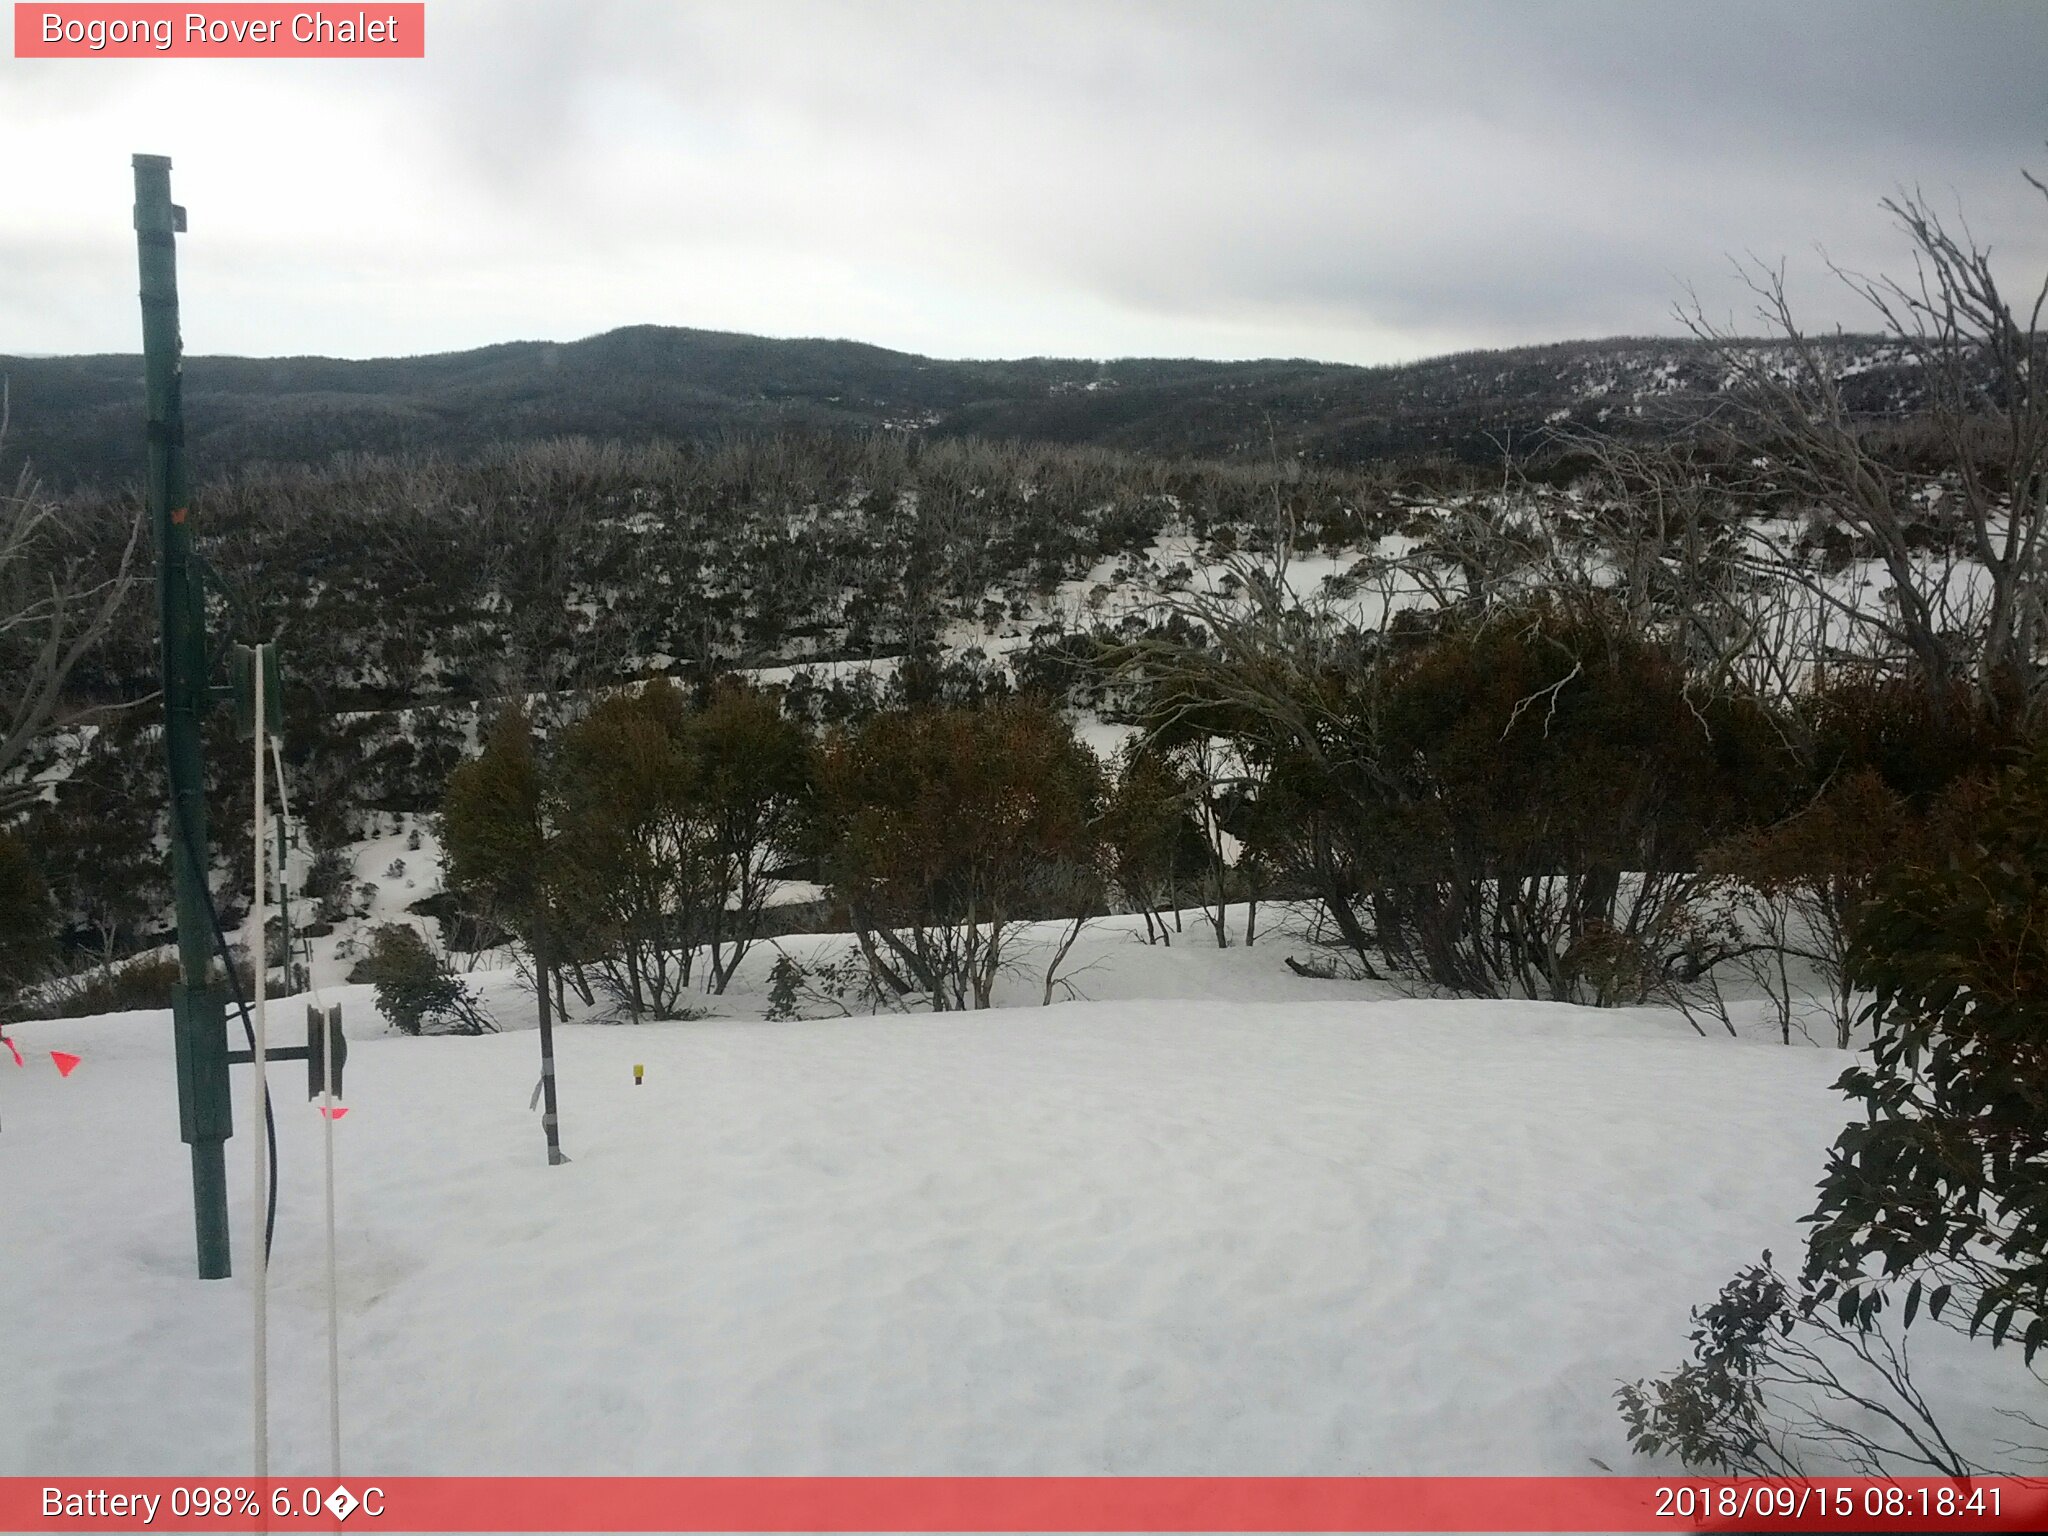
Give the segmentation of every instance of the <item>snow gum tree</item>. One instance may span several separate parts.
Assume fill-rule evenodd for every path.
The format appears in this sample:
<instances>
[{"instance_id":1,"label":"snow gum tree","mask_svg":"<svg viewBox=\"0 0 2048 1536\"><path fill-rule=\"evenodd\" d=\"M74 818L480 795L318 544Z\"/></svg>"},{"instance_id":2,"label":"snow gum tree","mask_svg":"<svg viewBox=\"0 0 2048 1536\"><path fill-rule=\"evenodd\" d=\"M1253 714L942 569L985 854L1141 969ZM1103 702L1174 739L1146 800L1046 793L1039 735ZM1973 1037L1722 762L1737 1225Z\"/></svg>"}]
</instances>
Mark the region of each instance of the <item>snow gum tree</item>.
<instances>
[{"instance_id":1,"label":"snow gum tree","mask_svg":"<svg viewBox=\"0 0 2048 1536\"><path fill-rule=\"evenodd\" d=\"M1067 905L1095 897L1078 876L1096 866L1097 845L1093 819L1101 789L1101 764L1055 711L1034 699L1018 699L989 706L886 712L827 740L819 768L820 828L834 883L879 988L900 999L922 998L934 1011L989 1007L1018 920L1073 914Z\"/></svg>"},{"instance_id":2,"label":"snow gum tree","mask_svg":"<svg viewBox=\"0 0 2048 1536\"><path fill-rule=\"evenodd\" d=\"M560 808L559 872L584 941L613 991L635 1016L674 1016L684 992L699 980L713 993L722 993L758 934L762 909L777 884L774 871L797 840L810 789L810 744L800 728L782 716L773 698L737 685L720 685L698 710L666 679L605 697L563 731L546 771L552 801Z\"/></svg>"},{"instance_id":3,"label":"snow gum tree","mask_svg":"<svg viewBox=\"0 0 2048 1536\"><path fill-rule=\"evenodd\" d=\"M699 927L712 891L693 814L697 799L697 766L687 744L688 707L680 692L663 680L636 691L610 694L562 732L545 774L560 812L559 876L577 920L578 936L595 959L605 985L635 1016L672 1017L692 976L692 929Z\"/></svg>"},{"instance_id":4,"label":"snow gum tree","mask_svg":"<svg viewBox=\"0 0 2048 1536\"><path fill-rule=\"evenodd\" d=\"M727 683L717 687L689 729L701 799L702 854L716 898L707 914L706 946L711 991L722 993L759 933L763 908L779 883L775 872L799 846L812 810L815 756L806 732L783 715L774 698L755 689Z\"/></svg>"},{"instance_id":5,"label":"snow gum tree","mask_svg":"<svg viewBox=\"0 0 2048 1536\"><path fill-rule=\"evenodd\" d=\"M551 1165L567 1161L560 1147L553 1050L554 1003L549 980L560 962L564 924L560 913L555 828L551 827L541 764L530 719L514 706L501 714L480 755L451 774L443 810L443 843L449 888L464 902L492 919L524 941L534 960L545 1110L543 1123Z\"/></svg>"},{"instance_id":6,"label":"snow gum tree","mask_svg":"<svg viewBox=\"0 0 2048 1536\"><path fill-rule=\"evenodd\" d=\"M1181 876L1202 858L1199 833L1185 811L1192 789L1171 758L1135 737L1121 748L1112 762L1100 828L1108 874L1125 905L1143 915L1148 943L1172 943L1165 913L1171 909L1178 923Z\"/></svg>"},{"instance_id":7,"label":"snow gum tree","mask_svg":"<svg viewBox=\"0 0 2048 1536\"><path fill-rule=\"evenodd\" d=\"M523 711L511 707L499 716L478 757L459 766L451 775L443 804L442 827L449 884L461 897L525 939L548 924L550 838L543 821L542 772L531 723Z\"/></svg>"}]
</instances>

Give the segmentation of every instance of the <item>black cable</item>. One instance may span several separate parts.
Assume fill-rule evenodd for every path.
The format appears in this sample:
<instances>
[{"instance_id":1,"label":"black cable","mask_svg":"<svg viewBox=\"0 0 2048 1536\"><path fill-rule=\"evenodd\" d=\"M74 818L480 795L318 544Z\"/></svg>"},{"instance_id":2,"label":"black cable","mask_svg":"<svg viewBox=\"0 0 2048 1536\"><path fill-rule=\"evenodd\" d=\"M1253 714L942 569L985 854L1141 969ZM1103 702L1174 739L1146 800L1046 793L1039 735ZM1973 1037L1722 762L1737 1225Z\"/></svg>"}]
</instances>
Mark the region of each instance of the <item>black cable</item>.
<instances>
[{"instance_id":1,"label":"black cable","mask_svg":"<svg viewBox=\"0 0 2048 1536\"><path fill-rule=\"evenodd\" d=\"M248 1002L243 995L205 869L198 856L196 840L189 825L180 796L172 794L173 815L188 861L193 865L218 952L226 974L252 1056L255 1049L255 1036ZM272 1249L278 1196L277 1149L274 1112L271 1097L266 1091L264 1098L268 1183L263 1255L267 1266ZM262 941L259 937L259 953L252 958L252 963L264 964L266 956L261 953Z\"/></svg>"},{"instance_id":2,"label":"black cable","mask_svg":"<svg viewBox=\"0 0 2048 1536\"><path fill-rule=\"evenodd\" d=\"M197 856L197 844L178 797L173 793L173 812L188 860L194 865L217 950L242 1022L253 1065L255 1038L249 1004L243 995L218 910L213 898L208 873ZM266 1090L264 1099L268 1170L264 1251L266 1266L272 1250L277 1204L277 1147L272 1099ZM227 605L237 626L248 619L248 612L239 595L200 552L188 548L187 559L199 575L202 586L209 584ZM231 630L223 632L219 648L206 659L204 676L212 676L232 648ZM257 949L251 964L267 963L267 935L259 933ZM290 964L287 954L287 976Z\"/></svg>"}]
</instances>

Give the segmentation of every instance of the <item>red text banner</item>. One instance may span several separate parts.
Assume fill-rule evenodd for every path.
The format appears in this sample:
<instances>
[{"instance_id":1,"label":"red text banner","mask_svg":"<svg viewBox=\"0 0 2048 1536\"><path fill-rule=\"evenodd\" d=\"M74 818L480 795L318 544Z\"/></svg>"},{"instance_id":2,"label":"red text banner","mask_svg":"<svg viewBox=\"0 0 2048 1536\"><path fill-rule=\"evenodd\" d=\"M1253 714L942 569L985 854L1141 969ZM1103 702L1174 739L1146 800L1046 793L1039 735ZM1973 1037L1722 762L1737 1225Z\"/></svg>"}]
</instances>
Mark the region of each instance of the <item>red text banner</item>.
<instances>
[{"instance_id":1,"label":"red text banner","mask_svg":"<svg viewBox=\"0 0 2048 1536\"><path fill-rule=\"evenodd\" d=\"M444 1478L360 1476L342 1479L0 1478L0 1531L753 1532L1298 1532L2011 1531L2048 1529L2048 1484L2036 1480L1652 1478L1382 1478L1132 1477Z\"/></svg>"},{"instance_id":2,"label":"red text banner","mask_svg":"<svg viewBox=\"0 0 2048 1536\"><path fill-rule=\"evenodd\" d=\"M19 3L14 4L14 50L16 58L423 58L425 54L425 3L386 3L321 5L252 3L178 5L103 3Z\"/></svg>"}]
</instances>

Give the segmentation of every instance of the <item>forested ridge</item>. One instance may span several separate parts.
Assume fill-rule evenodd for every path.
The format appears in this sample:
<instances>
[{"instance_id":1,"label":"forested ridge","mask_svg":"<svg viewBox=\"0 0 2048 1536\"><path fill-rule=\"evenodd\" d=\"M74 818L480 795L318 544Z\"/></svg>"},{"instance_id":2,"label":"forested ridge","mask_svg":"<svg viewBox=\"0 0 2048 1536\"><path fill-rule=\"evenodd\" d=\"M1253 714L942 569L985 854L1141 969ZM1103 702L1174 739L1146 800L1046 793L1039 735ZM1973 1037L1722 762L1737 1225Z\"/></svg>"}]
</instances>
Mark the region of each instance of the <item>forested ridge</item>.
<instances>
[{"instance_id":1,"label":"forested ridge","mask_svg":"<svg viewBox=\"0 0 2048 1536\"><path fill-rule=\"evenodd\" d=\"M1659 432L1691 419L1732 381L1711 348L1691 339L1617 339L1466 353L1377 368L1292 360L1221 362L1170 359L958 361L927 358L845 340L787 340L643 325L566 343L516 342L445 355L380 359L188 357L184 381L192 462L215 473L257 463L320 465L348 453L470 453L486 446L573 434L635 443L776 430L886 430L936 437L974 436L1114 447L1125 451L1238 459L1284 455L1335 467L1438 454L1480 464L1539 448L1566 427ZM0 358L14 407L9 456L30 460L50 487L122 484L142 471L139 357ZM1828 339L1856 408L1882 413L1918 397L1917 374L1900 348L1877 337Z\"/></svg>"}]
</instances>

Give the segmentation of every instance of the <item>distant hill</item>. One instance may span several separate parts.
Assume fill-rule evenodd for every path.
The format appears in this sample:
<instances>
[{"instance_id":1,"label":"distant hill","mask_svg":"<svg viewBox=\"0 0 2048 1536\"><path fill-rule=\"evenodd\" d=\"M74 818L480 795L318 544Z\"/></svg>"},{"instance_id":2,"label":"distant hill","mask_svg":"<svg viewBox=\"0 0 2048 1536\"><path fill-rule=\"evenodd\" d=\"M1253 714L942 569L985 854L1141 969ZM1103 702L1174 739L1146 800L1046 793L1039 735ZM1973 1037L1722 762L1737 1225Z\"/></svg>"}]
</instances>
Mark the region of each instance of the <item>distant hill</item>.
<instances>
[{"instance_id":1,"label":"distant hill","mask_svg":"<svg viewBox=\"0 0 2048 1536\"><path fill-rule=\"evenodd\" d=\"M471 451L488 443L575 434L632 441L787 428L978 435L1224 458L1284 453L1335 466L1438 454L1477 462L1499 458L1502 443L1531 448L1562 423L1656 427L1693 417L1723 386L1711 354L1687 339L1619 339L1464 353L1408 364L1368 368L1303 361L1089 360L946 361L845 341L775 339L642 325L570 343L517 342L450 354L382 359L188 357L185 368L187 426L195 470L203 475L258 461L321 463L342 452ZM141 360L135 355L0 358L11 396L10 465L26 454L51 487L117 483L140 475L143 457ZM1834 342L1857 389L1873 409L1895 402L1908 372L1890 347L1868 337Z\"/></svg>"}]
</instances>

